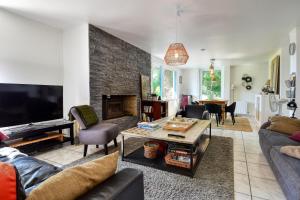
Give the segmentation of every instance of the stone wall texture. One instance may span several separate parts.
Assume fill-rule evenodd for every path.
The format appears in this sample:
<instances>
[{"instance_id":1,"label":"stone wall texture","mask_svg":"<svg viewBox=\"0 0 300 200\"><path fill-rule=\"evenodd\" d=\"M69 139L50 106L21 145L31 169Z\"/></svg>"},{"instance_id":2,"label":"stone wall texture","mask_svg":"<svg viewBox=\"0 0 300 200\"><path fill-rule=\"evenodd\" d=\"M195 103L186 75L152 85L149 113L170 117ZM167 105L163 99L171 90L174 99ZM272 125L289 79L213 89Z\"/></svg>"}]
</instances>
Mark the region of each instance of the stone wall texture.
<instances>
[{"instance_id":1,"label":"stone wall texture","mask_svg":"<svg viewBox=\"0 0 300 200\"><path fill-rule=\"evenodd\" d=\"M92 25L89 25L89 42L90 76L90 104L94 107L99 118L102 120L102 95L137 95L137 105L138 113L140 113L141 90L140 85L140 74L151 76L151 55L148 53L104 31ZM139 120L139 115L138 118L134 117L129 117L119 121L122 123L133 123L133 120ZM112 121L118 121L117 119ZM125 125L121 125L122 128Z\"/></svg>"}]
</instances>

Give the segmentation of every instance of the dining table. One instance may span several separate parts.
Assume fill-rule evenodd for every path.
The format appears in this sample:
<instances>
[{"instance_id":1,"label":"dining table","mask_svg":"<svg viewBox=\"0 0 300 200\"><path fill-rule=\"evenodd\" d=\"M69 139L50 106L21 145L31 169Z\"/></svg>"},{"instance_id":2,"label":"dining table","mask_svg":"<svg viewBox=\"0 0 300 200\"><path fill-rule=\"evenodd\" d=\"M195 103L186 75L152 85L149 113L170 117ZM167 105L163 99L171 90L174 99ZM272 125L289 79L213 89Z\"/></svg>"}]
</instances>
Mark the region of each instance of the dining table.
<instances>
[{"instance_id":1,"label":"dining table","mask_svg":"<svg viewBox=\"0 0 300 200\"><path fill-rule=\"evenodd\" d=\"M207 99L203 100L199 100L197 101L199 105L212 104L216 104L221 106L221 108L222 114L221 112L222 120L222 124L224 124L226 117L226 115L225 108L228 102L228 100L216 99L210 100Z\"/></svg>"}]
</instances>

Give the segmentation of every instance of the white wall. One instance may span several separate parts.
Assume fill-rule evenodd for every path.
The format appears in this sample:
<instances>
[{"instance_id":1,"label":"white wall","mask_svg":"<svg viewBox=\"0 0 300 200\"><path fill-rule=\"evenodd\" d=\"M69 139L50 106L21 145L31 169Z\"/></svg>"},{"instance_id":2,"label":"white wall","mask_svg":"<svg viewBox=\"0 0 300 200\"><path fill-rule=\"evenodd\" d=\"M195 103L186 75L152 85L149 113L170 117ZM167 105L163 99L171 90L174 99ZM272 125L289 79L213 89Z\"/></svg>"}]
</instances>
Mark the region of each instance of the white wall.
<instances>
[{"instance_id":1,"label":"white wall","mask_svg":"<svg viewBox=\"0 0 300 200\"><path fill-rule=\"evenodd\" d=\"M64 116L66 117L70 108L75 105L88 104L90 103L89 80L89 37L88 24L87 23L80 25L64 30L63 35L63 62L64 78L63 82L64 90Z\"/></svg>"},{"instance_id":2,"label":"white wall","mask_svg":"<svg viewBox=\"0 0 300 200\"><path fill-rule=\"evenodd\" d=\"M230 74L231 80L231 86L233 83L235 87L234 92L234 101L244 101L248 103L248 112L251 116L255 114L254 101L255 103L255 95L260 93L262 88L267 80L268 80L268 62L267 62L259 64L253 65L235 66L231 66ZM250 90L246 90L242 85L242 81L241 79L245 73L252 77L253 82L252 89Z\"/></svg>"},{"instance_id":3,"label":"white wall","mask_svg":"<svg viewBox=\"0 0 300 200\"><path fill-rule=\"evenodd\" d=\"M0 68L0 83L13 83L36 84L63 85L62 55L61 57L62 49L61 45L62 39L62 34L60 30L48 26L25 18L0 9Z\"/></svg>"},{"instance_id":4,"label":"white wall","mask_svg":"<svg viewBox=\"0 0 300 200\"><path fill-rule=\"evenodd\" d=\"M181 70L182 78L182 83L183 81L181 88L181 94L192 95L196 99L194 100L201 99L201 82L200 78L202 69L183 69ZM221 98L223 99L230 100L230 66L225 65L223 66L217 66L216 68L217 70L221 70L222 75L221 82Z\"/></svg>"},{"instance_id":5,"label":"white wall","mask_svg":"<svg viewBox=\"0 0 300 200\"><path fill-rule=\"evenodd\" d=\"M182 77L181 94L189 95L193 95L195 98L199 99L200 97L200 70L198 69L183 69L182 71L181 69Z\"/></svg>"}]
</instances>

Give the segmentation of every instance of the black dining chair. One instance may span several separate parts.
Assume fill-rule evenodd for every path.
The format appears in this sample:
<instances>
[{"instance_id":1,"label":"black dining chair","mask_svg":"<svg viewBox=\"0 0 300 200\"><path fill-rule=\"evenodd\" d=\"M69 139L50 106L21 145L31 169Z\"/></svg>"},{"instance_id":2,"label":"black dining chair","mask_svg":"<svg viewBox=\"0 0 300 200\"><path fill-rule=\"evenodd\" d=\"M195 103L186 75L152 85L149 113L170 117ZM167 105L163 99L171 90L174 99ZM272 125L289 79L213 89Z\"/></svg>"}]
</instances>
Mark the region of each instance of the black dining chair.
<instances>
[{"instance_id":1,"label":"black dining chair","mask_svg":"<svg viewBox=\"0 0 300 200\"><path fill-rule=\"evenodd\" d=\"M234 117L235 114L236 102L234 102L229 106L225 106L225 110L226 116L228 112L231 114L232 122L234 126L235 122L235 115Z\"/></svg>"},{"instance_id":2,"label":"black dining chair","mask_svg":"<svg viewBox=\"0 0 300 200\"><path fill-rule=\"evenodd\" d=\"M217 124L217 126L220 124L222 116L222 110L220 105L214 104L205 104L205 109L210 113L210 117L212 117L212 115L215 115Z\"/></svg>"}]
</instances>

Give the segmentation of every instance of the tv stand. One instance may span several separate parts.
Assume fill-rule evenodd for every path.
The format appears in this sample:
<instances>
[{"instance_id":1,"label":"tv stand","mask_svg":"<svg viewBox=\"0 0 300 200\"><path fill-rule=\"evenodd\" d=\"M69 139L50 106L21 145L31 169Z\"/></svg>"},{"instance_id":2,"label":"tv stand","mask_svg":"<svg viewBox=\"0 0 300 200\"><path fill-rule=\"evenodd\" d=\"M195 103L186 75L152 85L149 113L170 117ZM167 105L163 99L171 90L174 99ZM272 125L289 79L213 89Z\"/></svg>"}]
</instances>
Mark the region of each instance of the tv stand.
<instances>
[{"instance_id":1,"label":"tv stand","mask_svg":"<svg viewBox=\"0 0 300 200\"><path fill-rule=\"evenodd\" d=\"M52 139L56 139L60 141L61 142L65 142L70 141L73 146L74 142L74 135L73 124L75 124L71 121L63 120L58 120L60 121L47 122L40 124L30 124L15 128L7 129L9 137L9 140L5 141L5 143L12 147L19 147L39 142ZM70 135L71 136L65 138L62 132L63 129L69 129Z\"/></svg>"}]
</instances>

